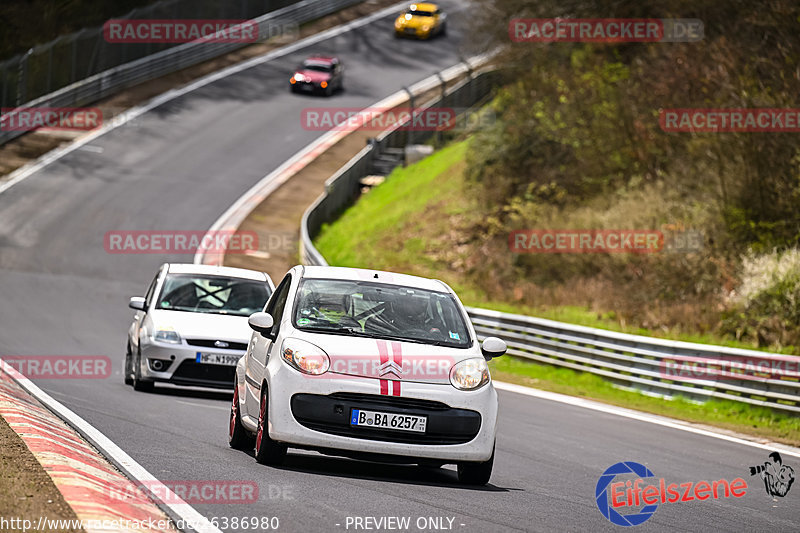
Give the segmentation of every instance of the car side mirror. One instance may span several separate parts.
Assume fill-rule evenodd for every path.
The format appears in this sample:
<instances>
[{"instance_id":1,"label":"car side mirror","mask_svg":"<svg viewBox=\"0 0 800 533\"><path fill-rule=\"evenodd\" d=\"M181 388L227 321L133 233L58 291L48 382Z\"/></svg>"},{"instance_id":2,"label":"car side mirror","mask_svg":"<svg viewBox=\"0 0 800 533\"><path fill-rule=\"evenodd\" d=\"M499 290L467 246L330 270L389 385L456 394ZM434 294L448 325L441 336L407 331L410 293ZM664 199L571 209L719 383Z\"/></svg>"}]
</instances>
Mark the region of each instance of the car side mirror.
<instances>
[{"instance_id":1,"label":"car side mirror","mask_svg":"<svg viewBox=\"0 0 800 533\"><path fill-rule=\"evenodd\" d=\"M481 350L484 357L487 361L491 360L492 358L501 356L507 352L507 345L502 339L495 337L488 337L481 343Z\"/></svg>"},{"instance_id":2,"label":"car side mirror","mask_svg":"<svg viewBox=\"0 0 800 533\"><path fill-rule=\"evenodd\" d=\"M129 301L129 308L136 310L143 311L145 310L145 297L131 297Z\"/></svg>"},{"instance_id":3,"label":"car side mirror","mask_svg":"<svg viewBox=\"0 0 800 533\"><path fill-rule=\"evenodd\" d=\"M274 323L273 317L269 314L264 312L257 312L249 316L248 321L249 326L255 331L262 335L262 336L270 338L270 336Z\"/></svg>"}]
</instances>

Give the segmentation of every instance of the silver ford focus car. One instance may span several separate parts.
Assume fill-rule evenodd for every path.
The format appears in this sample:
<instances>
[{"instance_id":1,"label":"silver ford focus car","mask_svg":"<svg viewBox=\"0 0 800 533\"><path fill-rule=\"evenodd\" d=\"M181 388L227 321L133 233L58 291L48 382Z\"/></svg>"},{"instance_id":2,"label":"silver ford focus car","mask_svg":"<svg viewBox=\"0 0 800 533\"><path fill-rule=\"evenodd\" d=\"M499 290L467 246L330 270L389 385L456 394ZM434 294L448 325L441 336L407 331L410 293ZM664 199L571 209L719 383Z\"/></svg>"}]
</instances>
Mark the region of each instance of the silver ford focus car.
<instances>
[{"instance_id":1,"label":"silver ford focus car","mask_svg":"<svg viewBox=\"0 0 800 533\"><path fill-rule=\"evenodd\" d=\"M459 481L469 484L487 484L493 467L498 401L486 361L506 353L505 342L492 336L479 343L466 311L451 288L440 281L387 272L347 268L296 266L287 273L263 312L254 313L248 320L254 332L245 356L236 365L236 384L230 417L229 444L236 449L254 449L257 462L279 465L291 446L362 459L430 465L457 464Z\"/></svg>"},{"instance_id":2,"label":"silver ford focus car","mask_svg":"<svg viewBox=\"0 0 800 533\"><path fill-rule=\"evenodd\" d=\"M265 273L243 269L191 264L167 264L161 266L144 297L132 297L128 305L136 311L128 332L124 371L125 382L140 391L152 390L155 382L160 382L189 386L197 386L230 389L233 382L235 365L245 352L252 332L248 325L248 316L263 309L274 288L271 278Z\"/></svg>"}]
</instances>

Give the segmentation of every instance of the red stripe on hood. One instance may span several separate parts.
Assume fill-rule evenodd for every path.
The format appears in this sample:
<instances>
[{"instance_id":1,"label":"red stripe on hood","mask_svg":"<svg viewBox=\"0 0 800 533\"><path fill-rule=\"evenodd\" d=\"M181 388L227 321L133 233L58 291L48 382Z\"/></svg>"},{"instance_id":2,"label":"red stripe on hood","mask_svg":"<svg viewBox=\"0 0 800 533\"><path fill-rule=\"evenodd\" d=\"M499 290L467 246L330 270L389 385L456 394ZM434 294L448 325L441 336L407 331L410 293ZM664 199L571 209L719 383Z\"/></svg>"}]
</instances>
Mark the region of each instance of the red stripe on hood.
<instances>
[{"instance_id":1,"label":"red stripe on hood","mask_svg":"<svg viewBox=\"0 0 800 533\"><path fill-rule=\"evenodd\" d=\"M380 357L380 361L381 365L389 361L388 348L386 342L382 340L376 340L377 344L378 350ZM380 379L380 395L388 395L389 393L388 389L389 385L389 381L385 379Z\"/></svg>"},{"instance_id":2,"label":"red stripe on hood","mask_svg":"<svg viewBox=\"0 0 800 533\"><path fill-rule=\"evenodd\" d=\"M402 347L401 343L397 342L391 342L392 353L393 357L393 361L402 369ZM401 381L392 381L392 394L395 396L401 396Z\"/></svg>"}]
</instances>

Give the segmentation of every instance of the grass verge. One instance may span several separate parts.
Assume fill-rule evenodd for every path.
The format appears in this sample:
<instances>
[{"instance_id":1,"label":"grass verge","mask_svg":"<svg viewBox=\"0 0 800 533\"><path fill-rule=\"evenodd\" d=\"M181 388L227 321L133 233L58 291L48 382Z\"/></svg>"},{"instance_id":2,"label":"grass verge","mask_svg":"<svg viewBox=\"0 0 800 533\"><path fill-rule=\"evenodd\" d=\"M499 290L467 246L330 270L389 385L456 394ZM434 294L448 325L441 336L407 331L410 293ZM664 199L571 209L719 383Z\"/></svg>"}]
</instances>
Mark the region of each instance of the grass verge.
<instances>
[{"instance_id":1,"label":"grass verge","mask_svg":"<svg viewBox=\"0 0 800 533\"><path fill-rule=\"evenodd\" d=\"M578 307L566 306L542 309L494 301L473 281L463 277L448 266L450 262L459 260L457 253L459 239L457 225L479 212L471 202L464 176L464 156L469 140L452 144L417 164L395 170L384 183L374 189L345 211L338 220L324 226L314 244L332 265L376 268L444 279L456 290L466 305L534 316L616 331L681 340L755 349L753 345L706 335L673 334L627 327L614 319L613 312L602 315ZM600 401L692 422L697 422L794 445L800 445L800 418L737 402L713 400L701 405L679 398L669 401L619 389L595 375L537 364L511 357L503 357L492 363L494 377L501 380ZM443 245L457 250L449 255L441 253Z\"/></svg>"}]
</instances>

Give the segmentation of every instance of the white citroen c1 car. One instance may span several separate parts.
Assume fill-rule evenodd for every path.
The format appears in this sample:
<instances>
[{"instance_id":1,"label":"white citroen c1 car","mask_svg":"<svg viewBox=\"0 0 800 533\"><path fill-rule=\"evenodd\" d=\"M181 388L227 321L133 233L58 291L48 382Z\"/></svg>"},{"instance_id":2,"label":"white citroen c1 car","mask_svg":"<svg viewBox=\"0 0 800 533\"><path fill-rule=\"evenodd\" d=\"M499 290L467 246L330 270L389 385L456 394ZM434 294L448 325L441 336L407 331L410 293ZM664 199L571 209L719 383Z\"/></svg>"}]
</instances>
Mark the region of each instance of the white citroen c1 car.
<instances>
[{"instance_id":1,"label":"white citroen c1 car","mask_svg":"<svg viewBox=\"0 0 800 533\"><path fill-rule=\"evenodd\" d=\"M315 450L328 454L378 461L414 463L437 466L456 462L460 481L467 484L487 484L493 467L498 401L485 361L506 353L506 344L498 338L487 338L480 345L465 310L452 289L440 281L379 271L335 267L295 267L282 280L263 312L251 314L248 322L254 331L245 356L237 363L235 388L230 417L229 444L236 449L254 449L258 463L281 464L289 447Z\"/></svg>"},{"instance_id":2,"label":"white citroen c1 car","mask_svg":"<svg viewBox=\"0 0 800 533\"><path fill-rule=\"evenodd\" d=\"M129 328L124 370L125 382L140 391L151 391L156 381L186 386L196 386L231 389L235 365L244 354L252 332L248 324L248 316L263 309L274 288L273 282L266 273L244 269L204 265L167 263L162 265L150 285L145 297L131 297L129 305L136 313Z\"/></svg>"}]
</instances>

